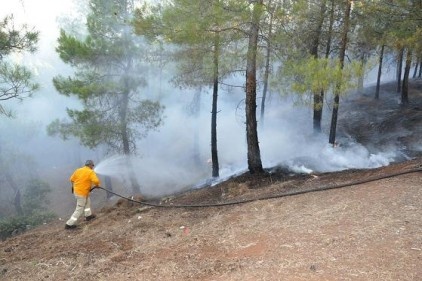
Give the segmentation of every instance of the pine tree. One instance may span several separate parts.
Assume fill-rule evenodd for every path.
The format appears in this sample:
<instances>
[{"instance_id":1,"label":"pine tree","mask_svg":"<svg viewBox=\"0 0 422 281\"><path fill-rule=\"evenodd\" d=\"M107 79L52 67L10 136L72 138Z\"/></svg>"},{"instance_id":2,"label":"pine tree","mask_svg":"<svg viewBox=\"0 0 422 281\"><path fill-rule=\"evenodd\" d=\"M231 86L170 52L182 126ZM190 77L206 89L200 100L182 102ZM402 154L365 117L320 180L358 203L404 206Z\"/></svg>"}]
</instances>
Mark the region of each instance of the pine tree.
<instances>
[{"instance_id":1,"label":"pine tree","mask_svg":"<svg viewBox=\"0 0 422 281\"><path fill-rule=\"evenodd\" d=\"M87 30L88 34L82 41L62 30L57 51L64 62L75 68L75 73L73 77L58 76L53 79L54 85L61 94L76 96L82 103L84 109L67 109L71 122L65 122L57 120L50 124L49 129L50 134L59 134L65 138L71 135L78 137L83 144L91 148L96 147L101 144L105 145L110 151L128 155L136 153L136 142L150 131L158 127L162 122L161 116L163 108L158 102L147 99L146 95L142 93L142 88L146 83L144 62L148 54L147 47L143 45L141 38L133 33L131 23L134 10L133 1L123 0L108 1L104 0L90 0L90 12L87 18ZM133 170L129 168L134 193L140 193L140 188L134 177Z\"/></svg>"},{"instance_id":2,"label":"pine tree","mask_svg":"<svg viewBox=\"0 0 422 281\"><path fill-rule=\"evenodd\" d=\"M0 23L0 115L12 117L13 113L1 105L6 101L13 99L21 100L30 96L39 89L39 85L33 81L33 73L24 66L13 63L7 59L10 54L15 53L21 53L26 51L32 53L36 51L39 38L39 32L28 26L24 25L19 28L15 27L13 16L6 16Z\"/></svg>"}]
</instances>

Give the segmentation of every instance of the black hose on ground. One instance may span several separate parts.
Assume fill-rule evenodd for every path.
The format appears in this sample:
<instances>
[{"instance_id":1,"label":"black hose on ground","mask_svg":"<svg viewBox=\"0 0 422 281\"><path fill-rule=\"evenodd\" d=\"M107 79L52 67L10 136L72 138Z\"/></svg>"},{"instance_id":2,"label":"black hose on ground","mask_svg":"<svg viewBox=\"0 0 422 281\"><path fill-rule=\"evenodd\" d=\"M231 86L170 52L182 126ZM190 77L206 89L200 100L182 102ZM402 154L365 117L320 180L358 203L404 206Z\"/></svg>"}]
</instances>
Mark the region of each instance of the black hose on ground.
<instances>
[{"instance_id":1,"label":"black hose on ground","mask_svg":"<svg viewBox=\"0 0 422 281\"><path fill-rule=\"evenodd\" d=\"M132 199L134 198L125 197L119 194L113 192L102 187L96 187L102 189L112 194L129 201L143 205L155 207L170 208L195 208L214 207L218 207L232 205L247 203L261 200L265 200L285 197L299 195L314 192L324 191L329 190L342 188L350 186L358 185L370 182L384 179L412 173L422 172L422 168L418 168L414 169L382 176L371 178L365 180L361 180L349 183L342 184L311 189L288 192L280 194L260 197L238 201L226 202L222 203L206 204L185 204L173 205L167 204L167 205L151 203L143 201L139 201Z\"/></svg>"}]
</instances>

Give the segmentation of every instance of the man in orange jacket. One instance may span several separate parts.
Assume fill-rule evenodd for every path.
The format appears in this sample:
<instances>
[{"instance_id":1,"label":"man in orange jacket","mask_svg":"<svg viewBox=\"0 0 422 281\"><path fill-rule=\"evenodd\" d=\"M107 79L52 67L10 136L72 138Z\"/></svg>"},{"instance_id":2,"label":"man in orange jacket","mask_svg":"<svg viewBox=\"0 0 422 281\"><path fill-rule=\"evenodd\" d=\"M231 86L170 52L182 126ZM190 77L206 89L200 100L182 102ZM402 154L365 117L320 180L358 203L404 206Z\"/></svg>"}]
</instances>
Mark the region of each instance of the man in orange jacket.
<instances>
[{"instance_id":1,"label":"man in orange jacket","mask_svg":"<svg viewBox=\"0 0 422 281\"><path fill-rule=\"evenodd\" d=\"M72 229L76 228L76 222L83 213L87 221L94 219L95 215L92 214L91 207L91 201L89 196L92 189L97 187L100 185L100 181L93 169L95 163L91 160L87 160L84 166L75 170L73 174L71 175L70 180L72 184L72 191L76 199L76 208L74 212L66 223L65 229Z\"/></svg>"}]
</instances>

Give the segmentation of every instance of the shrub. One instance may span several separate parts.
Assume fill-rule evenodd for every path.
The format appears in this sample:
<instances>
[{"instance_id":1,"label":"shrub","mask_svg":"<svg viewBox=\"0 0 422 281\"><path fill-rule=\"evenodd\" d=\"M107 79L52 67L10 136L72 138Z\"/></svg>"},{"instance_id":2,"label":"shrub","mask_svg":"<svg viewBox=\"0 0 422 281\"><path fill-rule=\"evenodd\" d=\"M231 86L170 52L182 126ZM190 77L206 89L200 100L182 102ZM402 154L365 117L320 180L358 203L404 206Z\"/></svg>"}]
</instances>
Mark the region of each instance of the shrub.
<instances>
[{"instance_id":1,"label":"shrub","mask_svg":"<svg viewBox=\"0 0 422 281\"><path fill-rule=\"evenodd\" d=\"M0 239L3 240L7 238L24 232L29 229L33 228L37 226L50 221L56 217L55 213L49 212L44 211L42 212L34 212L29 215L17 216L1 219L0 220Z\"/></svg>"},{"instance_id":2,"label":"shrub","mask_svg":"<svg viewBox=\"0 0 422 281\"><path fill-rule=\"evenodd\" d=\"M34 213L46 212L48 203L49 203L48 196L51 190L49 184L39 179L32 179L28 181L28 182L24 191L23 196L22 208L25 215L29 216Z\"/></svg>"}]
</instances>

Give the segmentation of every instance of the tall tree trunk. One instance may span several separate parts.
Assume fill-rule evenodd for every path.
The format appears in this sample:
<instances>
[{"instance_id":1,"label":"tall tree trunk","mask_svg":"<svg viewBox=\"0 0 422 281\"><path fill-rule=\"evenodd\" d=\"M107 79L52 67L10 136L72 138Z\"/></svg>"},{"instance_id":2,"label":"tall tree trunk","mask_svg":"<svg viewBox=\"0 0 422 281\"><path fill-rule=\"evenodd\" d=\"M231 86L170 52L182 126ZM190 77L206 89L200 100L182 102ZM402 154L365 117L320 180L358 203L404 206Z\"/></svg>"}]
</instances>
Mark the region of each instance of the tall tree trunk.
<instances>
[{"instance_id":1,"label":"tall tree trunk","mask_svg":"<svg viewBox=\"0 0 422 281\"><path fill-rule=\"evenodd\" d=\"M19 215L23 215L23 211L21 203L21 194L19 189L12 176L8 171L4 171L5 177L6 180L14 192L14 195L13 204L15 208L16 213Z\"/></svg>"},{"instance_id":2,"label":"tall tree trunk","mask_svg":"<svg viewBox=\"0 0 422 281\"><path fill-rule=\"evenodd\" d=\"M119 114L120 122L120 131L122 144L122 148L123 152L126 156L131 154L130 147L127 124L127 115L129 99L129 94L126 92L122 94L122 97Z\"/></svg>"},{"instance_id":3,"label":"tall tree trunk","mask_svg":"<svg viewBox=\"0 0 422 281\"><path fill-rule=\"evenodd\" d=\"M419 65L418 61L416 61L413 75L413 78L416 78L417 74L418 66Z\"/></svg>"},{"instance_id":4,"label":"tall tree trunk","mask_svg":"<svg viewBox=\"0 0 422 281\"><path fill-rule=\"evenodd\" d=\"M246 104L245 108L246 120L247 145L248 167L250 173L261 173L264 171L262 165L258 138L256 114L256 79L257 49L260 18L263 10L263 0L258 0L253 3L254 5L250 32L247 55L246 76Z\"/></svg>"},{"instance_id":5,"label":"tall tree trunk","mask_svg":"<svg viewBox=\"0 0 422 281\"><path fill-rule=\"evenodd\" d=\"M131 77L133 70L133 60L128 58L125 68L125 72L124 85L122 101L120 109L120 116L122 140L123 148L123 152L127 158L128 172L132 190L133 194L141 194L141 187L137 179L136 173L130 158L132 154L130 150L129 133L128 122L127 117L129 109L129 98L131 86L130 85ZM128 19L129 17L129 12L132 8L133 3L129 0L124 1L125 9L124 7L125 18ZM125 29L123 35L125 37L126 41L130 41L129 29Z\"/></svg>"},{"instance_id":6,"label":"tall tree trunk","mask_svg":"<svg viewBox=\"0 0 422 281\"><path fill-rule=\"evenodd\" d=\"M18 215L23 215L24 213L22 208L21 197L21 193L19 189L17 189L17 190L14 197L14 202L15 210L16 210Z\"/></svg>"},{"instance_id":7,"label":"tall tree trunk","mask_svg":"<svg viewBox=\"0 0 422 281\"><path fill-rule=\"evenodd\" d=\"M382 69L383 60L385 45L382 45L381 48L379 59L379 65L377 77L377 82L376 86L375 99L379 100L380 85L381 81Z\"/></svg>"},{"instance_id":8,"label":"tall tree trunk","mask_svg":"<svg viewBox=\"0 0 422 281\"><path fill-rule=\"evenodd\" d=\"M331 45L333 33L334 20L335 12L335 0L331 0L330 19L328 31L327 43L326 47L325 58L329 58L331 50Z\"/></svg>"},{"instance_id":9,"label":"tall tree trunk","mask_svg":"<svg viewBox=\"0 0 422 281\"><path fill-rule=\"evenodd\" d=\"M404 48L402 48L399 52L397 62L397 93L399 93L401 92L402 80L401 82L402 70L403 60L404 52Z\"/></svg>"},{"instance_id":10,"label":"tall tree trunk","mask_svg":"<svg viewBox=\"0 0 422 281\"><path fill-rule=\"evenodd\" d=\"M362 91L364 87L364 71L363 71L361 75L359 76L358 81L358 90ZM362 52L360 58L360 60L361 66L363 70L365 69L366 63L366 59L365 52Z\"/></svg>"},{"instance_id":11,"label":"tall tree trunk","mask_svg":"<svg viewBox=\"0 0 422 281\"><path fill-rule=\"evenodd\" d=\"M314 122L313 124L314 132L321 132L322 125L321 127L323 109L324 101L324 90L321 90L319 97L318 95L316 102L314 99L314 104L316 103L320 104L320 107L315 110L314 108ZM335 0L331 0L331 4L330 17L327 39L325 54L325 58L328 59L330 55L331 49L331 44L333 32L334 19L335 5Z\"/></svg>"},{"instance_id":12,"label":"tall tree trunk","mask_svg":"<svg viewBox=\"0 0 422 281\"><path fill-rule=\"evenodd\" d=\"M267 92L268 87L268 83L270 68L270 61L271 51L272 45L271 47L272 33L273 19L274 15L272 10L270 13L269 26L269 28L267 42L265 69L264 73L263 90L263 94L261 104L261 111L260 115L261 127L265 126L264 125L264 119L265 107ZM271 4L271 0L269 0L268 6L271 11L272 9Z\"/></svg>"},{"instance_id":13,"label":"tall tree trunk","mask_svg":"<svg viewBox=\"0 0 422 281\"><path fill-rule=\"evenodd\" d=\"M330 130L329 139L329 143L333 145L334 146L336 142L335 143L336 137L336 129L338 117L339 101L339 94L336 93L334 97L334 102L332 114ZM336 90L338 93L339 89L339 87L338 85Z\"/></svg>"},{"instance_id":14,"label":"tall tree trunk","mask_svg":"<svg viewBox=\"0 0 422 281\"><path fill-rule=\"evenodd\" d=\"M213 93L212 106L211 129L211 146L212 168L212 177L219 177L219 167L217 147L217 109L218 89L218 85L219 79L218 81L219 71L219 38L217 34L216 36L214 48L213 71Z\"/></svg>"},{"instance_id":15,"label":"tall tree trunk","mask_svg":"<svg viewBox=\"0 0 422 281\"><path fill-rule=\"evenodd\" d=\"M405 68L403 80L403 86L401 96L401 104L405 106L409 104L408 93L409 76L410 72L412 55L412 50L408 48L407 52Z\"/></svg>"},{"instance_id":16,"label":"tall tree trunk","mask_svg":"<svg viewBox=\"0 0 422 281\"><path fill-rule=\"evenodd\" d=\"M320 13L311 45L310 53L316 60L318 57L318 52L324 19L324 15L326 11L326 0L322 0L320 8ZM315 133L321 133L321 124L323 105L323 92L319 92L313 93L313 129Z\"/></svg>"},{"instance_id":17,"label":"tall tree trunk","mask_svg":"<svg viewBox=\"0 0 422 281\"><path fill-rule=\"evenodd\" d=\"M127 123L127 115L129 108L129 87L128 83L130 82L126 78L124 91L122 94L122 100L121 100L119 116L120 120L120 126L122 142L123 150L124 155L127 157L128 172L132 190L133 194L137 194L141 193L141 189L137 179L135 171L130 158L131 155ZM127 68L126 74L131 73L131 63Z\"/></svg>"},{"instance_id":18,"label":"tall tree trunk","mask_svg":"<svg viewBox=\"0 0 422 281\"><path fill-rule=\"evenodd\" d=\"M321 122L322 118L323 104L323 98L324 92L322 91L318 94L314 93L313 98L313 129L314 133L321 133L322 129Z\"/></svg>"},{"instance_id":19,"label":"tall tree trunk","mask_svg":"<svg viewBox=\"0 0 422 281\"><path fill-rule=\"evenodd\" d=\"M346 7L344 17L344 23L341 42L340 49L339 57L340 63L340 68L342 72L344 65L345 54L347 48L348 34L350 22L350 17L352 0L347 0ZM336 129L338 116L339 104L339 100L340 90L342 82L342 74L340 80L336 87L334 95L334 102L332 114L331 124L330 128L329 143L333 145L335 144L336 133Z\"/></svg>"},{"instance_id":20,"label":"tall tree trunk","mask_svg":"<svg viewBox=\"0 0 422 281\"><path fill-rule=\"evenodd\" d=\"M114 195L111 193L107 191L112 191L113 191L111 177L109 176L104 176L104 185L106 190L107 190L106 196L107 200L111 198Z\"/></svg>"},{"instance_id":21,"label":"tall tree trunk","mask_svg":"<svg viewBox=\"0 0 422 281\"><path fill-rule=\"evenodd\" d=\"M202 87L198 87L198 88L194 96L192 103L192 115L194 116L195 120L197 123L194 128L194 137L193 152L193 156L195 164L199 166L201 163L199 144L199 128L200 130L199 118L201 110L201 99Z\"/></svg>"},{"instance_id":22,"label":"tall tree trunk","mask_svg":"<svg viewBox=\"0 0 422 281\"><path fill-rule=\"evenodd\" d=\"M419 71L418 78L422 78L422 58L421 61L419 64Z\"/></svg>"}]
</instances>

